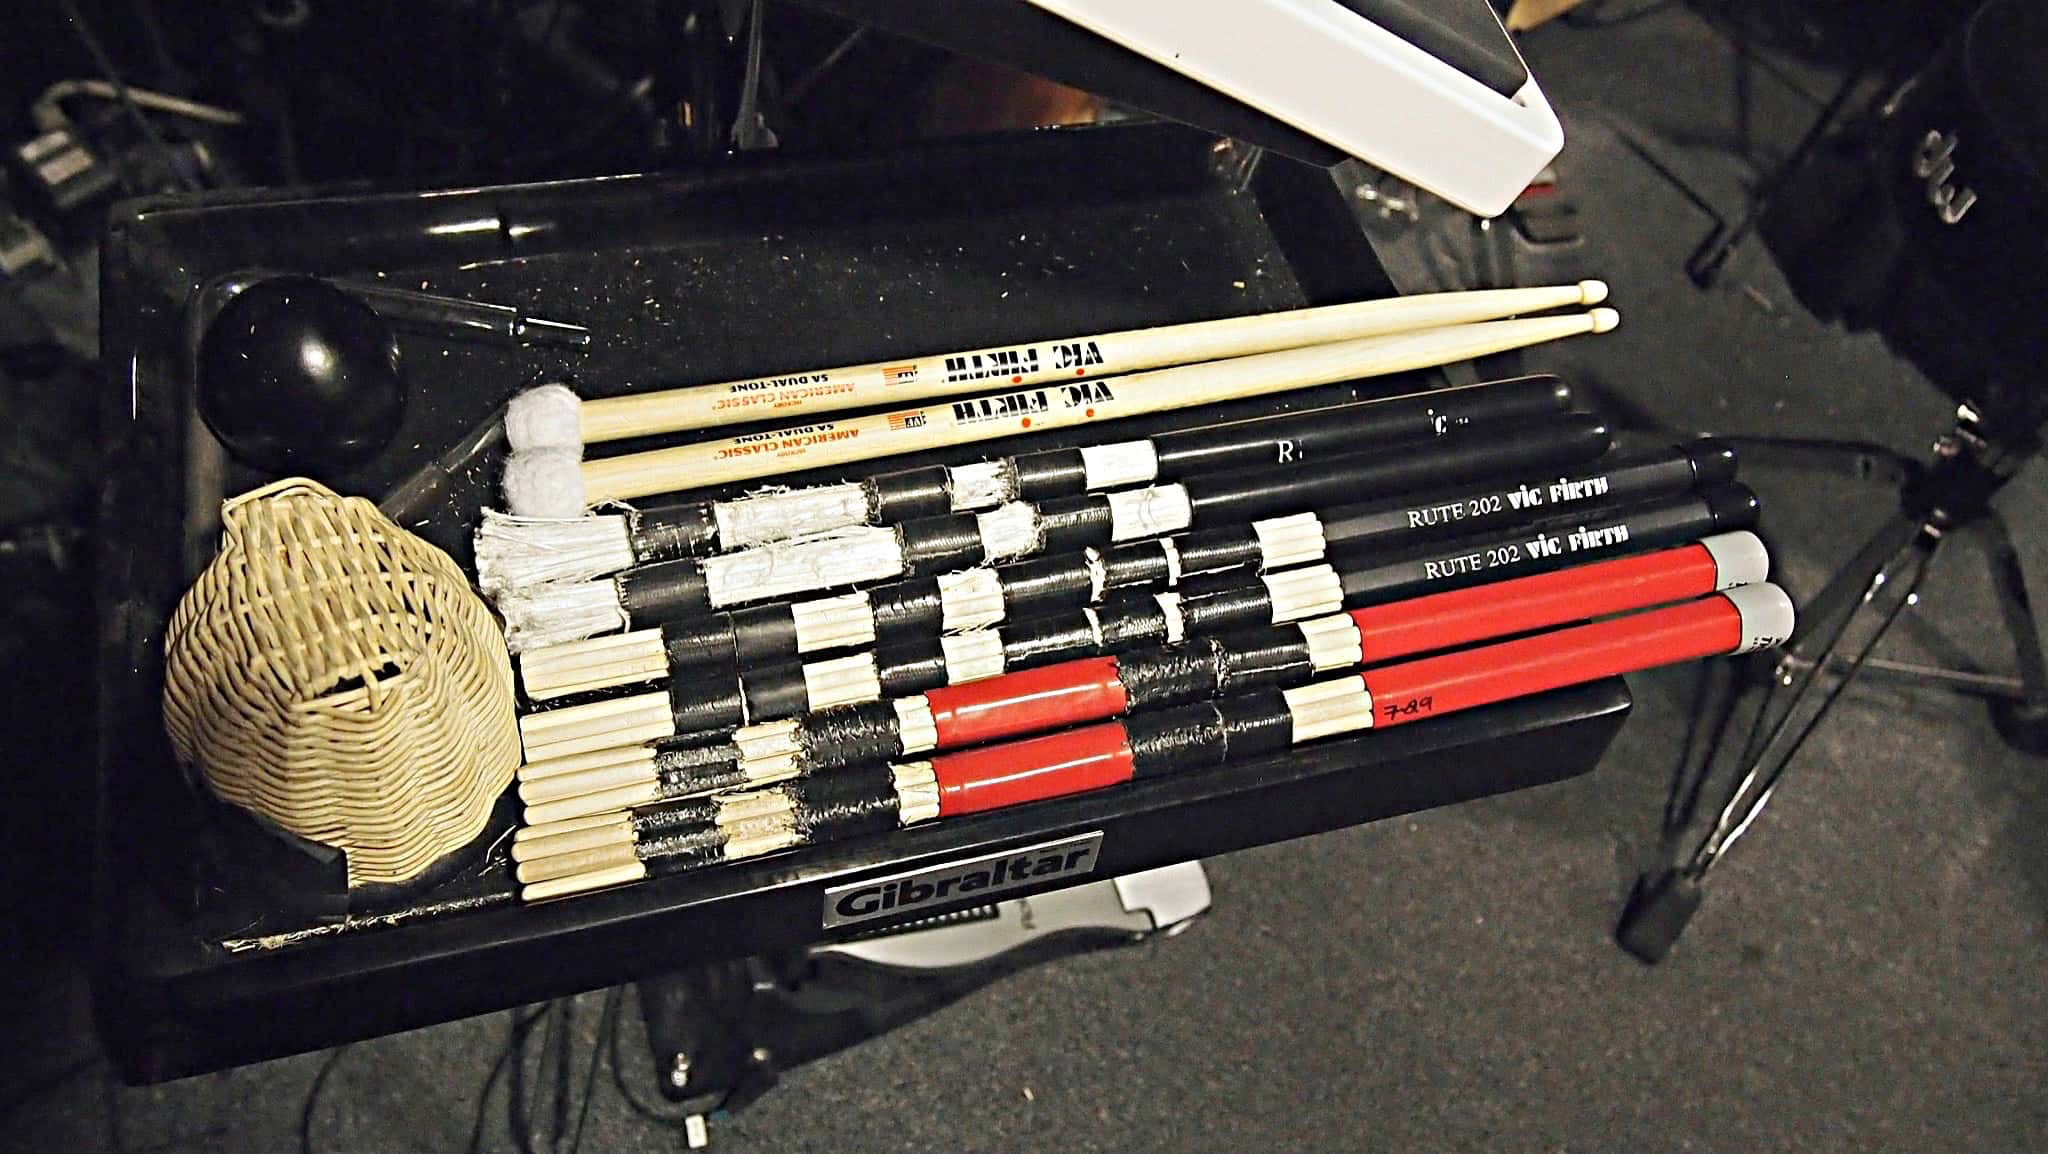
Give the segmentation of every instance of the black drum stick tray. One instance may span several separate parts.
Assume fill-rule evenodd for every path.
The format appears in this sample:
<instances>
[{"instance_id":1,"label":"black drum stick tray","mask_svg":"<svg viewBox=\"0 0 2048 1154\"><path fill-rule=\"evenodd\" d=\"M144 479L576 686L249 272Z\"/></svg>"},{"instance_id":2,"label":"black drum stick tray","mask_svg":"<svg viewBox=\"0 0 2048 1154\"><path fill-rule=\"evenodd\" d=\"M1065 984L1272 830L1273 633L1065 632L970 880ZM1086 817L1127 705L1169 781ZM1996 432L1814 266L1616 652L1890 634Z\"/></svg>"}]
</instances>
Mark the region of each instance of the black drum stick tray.
<instances>
[{"instance_id":1,"label":"black drum stick tray","mask_svg":"<svg viewBox=\"0 0 2048 1154\"><path fill-rule=\"evenodd\" d=\"M132 1082L171 1079L525 1004L721 958L795 948L834 937L821 918L827 887L992 851L1100 832L1099 879L1561 780L1594 767L1630 709L1625 685L1615 679L1245 763L791 852L551 903L520 906L505 856L515 805L506 800L487 834L423 886L367 909L319 906L339 867L289 847L190 788L160 721L165 625L180 595L218 547L220 500L271 479L230 463L195 416L182 342L186 305L202 282L235 269L262 268L362 279L507 305L592 329L588 353L401 337L412 399L403 429L383 456L329 484L374 499L467 438L522 384L568 376L586 396L1393 295L1332 174L1168 125L1144 124L971 139L870 156L742 159L702 172L442 192L297 196L247 192L127 204L113 219L103 258L103 432L108 473L98 561L97 1015L120 1072ZM495 450L476 456L410 527L469 564L469 537L501 471ZM1440 385L1442 374L1414 374L1127 422L1132 434ZM867 471L1081 443L1102 431L1086 429L879 463ZM839 475L779 478L795 485L842 479Z\"/></svg>"}]
</instances>

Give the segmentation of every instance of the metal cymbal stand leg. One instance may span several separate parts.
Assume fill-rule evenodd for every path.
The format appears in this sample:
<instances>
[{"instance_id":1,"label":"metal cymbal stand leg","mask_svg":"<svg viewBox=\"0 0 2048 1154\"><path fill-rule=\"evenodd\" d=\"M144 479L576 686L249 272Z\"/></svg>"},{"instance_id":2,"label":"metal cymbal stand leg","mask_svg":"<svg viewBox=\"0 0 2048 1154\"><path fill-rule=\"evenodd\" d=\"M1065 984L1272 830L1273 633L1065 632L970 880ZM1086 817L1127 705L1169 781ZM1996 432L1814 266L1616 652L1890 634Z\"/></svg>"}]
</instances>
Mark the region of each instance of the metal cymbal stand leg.
<instances>
[{"instance_id":1,"label":"metal cymbal stand leg","mask_svg":"<svg viewBox=\"0 0 2048 1154\"><path fill-rule=\"evenodd\" d=\"M1740 758L1738 779L1712 826L1682 863L1640 876L1615 934L1622 947L1646 962L1660 961L1683 931L1704 896L1703 883L1709 871L1759 816L1788 766L1855 677L1869 655L1907 606L1914 604L1929 562L1944 538L1941 527L1902 516L1887 524L1864 548L1856 560L1806 610L1813 625L1794 648L1812 652L1806 659L1781 661L1764 696ZM1858 594L1845 608L1840 604L1846 591Z\"/></svg>"},{"instance_id":2,"label":"metal cymbal stand leg","mask_svg":"<svg viewBox=\"0 0 2048 1154\"><path fill-rule=\"evenodd\" d=\"M1991 498L2041 449L2040 425L2029 411L2013 433L1993 426L1976 405L1958 406L1953 429L1936 444L1933 462L1907 476L1899 510L1802 611L1798 631L1777 665L1739 759L1735 785L1713 824L1691 854L1639 876L1615 932L1619 945L1647 963L1662 960L1703 900L1703 878L1759 815L1788 765L1852 681L1865 671L1876 646L1907 606L1915 604L1930 561L1946 539L1965 525L1982 524L1991 535L1993 579L2006 624L2020 659L2018 700L1994 702L1994 721L2015 747L2048 747L2048 662L2044 660L2016 551L2002 519L1990 507ZM1678 844L1679 832L1722 739L1717 729L1706 741L1706 762L1692 779L1692 748L1702 743L1697 734L1689 738L1666 818L1665 845Z\"/></svg>"},{"instance_id":3,"label":"metal cymbal stand leg","mask_svg":"<svg viewBox=\"0 0 2048 1154\"><path fill-rule=\"evenodd\" d=\"M2048 754L2048 668L2019 557L2006 520L1993 510L1983 521L1989 540L1989 560L1994 588L2006 629L2014 641L2020 694L2017 698L2001 698L1990 701L1991 719L2003 739L2013 747L2035 755Z\"/></svg>"}]
</instances>

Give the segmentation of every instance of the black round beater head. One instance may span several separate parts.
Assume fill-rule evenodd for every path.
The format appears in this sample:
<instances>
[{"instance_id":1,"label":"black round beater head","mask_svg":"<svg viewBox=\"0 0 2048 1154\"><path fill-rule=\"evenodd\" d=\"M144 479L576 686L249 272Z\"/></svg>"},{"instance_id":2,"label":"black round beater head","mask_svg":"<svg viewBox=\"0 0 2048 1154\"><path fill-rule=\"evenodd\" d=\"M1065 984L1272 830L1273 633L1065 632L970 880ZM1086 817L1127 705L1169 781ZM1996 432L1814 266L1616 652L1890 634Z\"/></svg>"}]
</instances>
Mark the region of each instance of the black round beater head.
<instances>
[{"instance_id":1,"label":"black round beater head","mask_svg":"<svg viewBox=\"0 0 2048 1154\"><path fill-rule=\"evenodd\" d=\"M279 276L262 280L235 295L208 324L197 353L197 404L203 420L232 455L251 466L282 472L346 468L373 457L395 434L405 411L407 389L400 375L400 351L392 327L367 304L330 283L308 276Z\"/></svg>"}]
</instances>

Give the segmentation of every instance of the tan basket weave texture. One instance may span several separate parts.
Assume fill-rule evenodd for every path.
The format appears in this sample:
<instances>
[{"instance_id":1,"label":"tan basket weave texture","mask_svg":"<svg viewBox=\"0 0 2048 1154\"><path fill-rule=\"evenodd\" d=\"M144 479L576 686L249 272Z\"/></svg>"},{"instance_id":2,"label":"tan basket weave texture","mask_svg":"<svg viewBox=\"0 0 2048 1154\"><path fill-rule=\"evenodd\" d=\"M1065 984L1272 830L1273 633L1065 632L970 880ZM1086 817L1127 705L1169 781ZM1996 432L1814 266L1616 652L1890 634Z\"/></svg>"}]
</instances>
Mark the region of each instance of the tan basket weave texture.
<instances>
[{"instance_id":1,"label":"tan basket weave texture","mask_svg":"<svg viewBox=\"0 0 2048 1154\"><path fill-rule=\"evenodd\" d=\"M296 834L346 851L349 885L404 883L479 835L521 760L511 670L501 628L449 555L391 522L367 499L341 497L314 482L294 477L250 492L225 504L223 549L181 601L167 629L164 720L179 759L199 770L216 794Z\"/></svg>"}]
</instances>

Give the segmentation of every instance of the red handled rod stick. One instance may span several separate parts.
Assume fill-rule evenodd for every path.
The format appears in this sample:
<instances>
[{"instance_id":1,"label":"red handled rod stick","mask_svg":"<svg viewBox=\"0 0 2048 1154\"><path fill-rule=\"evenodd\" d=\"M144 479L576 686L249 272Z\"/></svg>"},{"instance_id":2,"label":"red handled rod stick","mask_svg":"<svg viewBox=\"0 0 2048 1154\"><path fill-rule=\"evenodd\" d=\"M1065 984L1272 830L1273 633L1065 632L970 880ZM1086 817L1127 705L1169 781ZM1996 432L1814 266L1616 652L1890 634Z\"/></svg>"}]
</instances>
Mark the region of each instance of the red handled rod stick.
<instances>
[{"instance_id":1,"label":"red handled rod stick","mask_svg":"<svg viewBox=\"0 0 2048 1154\"><path fill-rule=\"evenodd\" d=\"M1672 663L1775 646L1790 632L1794 614L1788 597L1774 585L1760 584L1726 591L1702 599L1523 638L1405 662L1285 691L1257 693L930 758L940 792L939 816L981 811L1088 790L1134 777L1197 768L1330 736L1411 722Z\"/></svg>"},{"instance_id":2,"label":"red handled rod stick","mask_svg":"<svg viewBox=\"0 0 2048 1154\"><path fill-rule=\"evenodd\" d=\"M1753 533L1723 534L1702 543L1369 607L1276 629L1260 637L1256 655L1225 640L1215 643L1221 663L1240 658L1250 671L1225 673L1199 688L1220 694L1265 673L1293 669L1312 674L1442 650L1679 601L1764 580L1769 556ZM1158 698L1176 691L1148 666L1184 660L1184 650L1152 650L1116 656L1083 659L930 691L921 696L932 720L936 749L956 748L1181 703ZM916 706L897 705L898 717Z\"/></svg>"}]
</instances>

